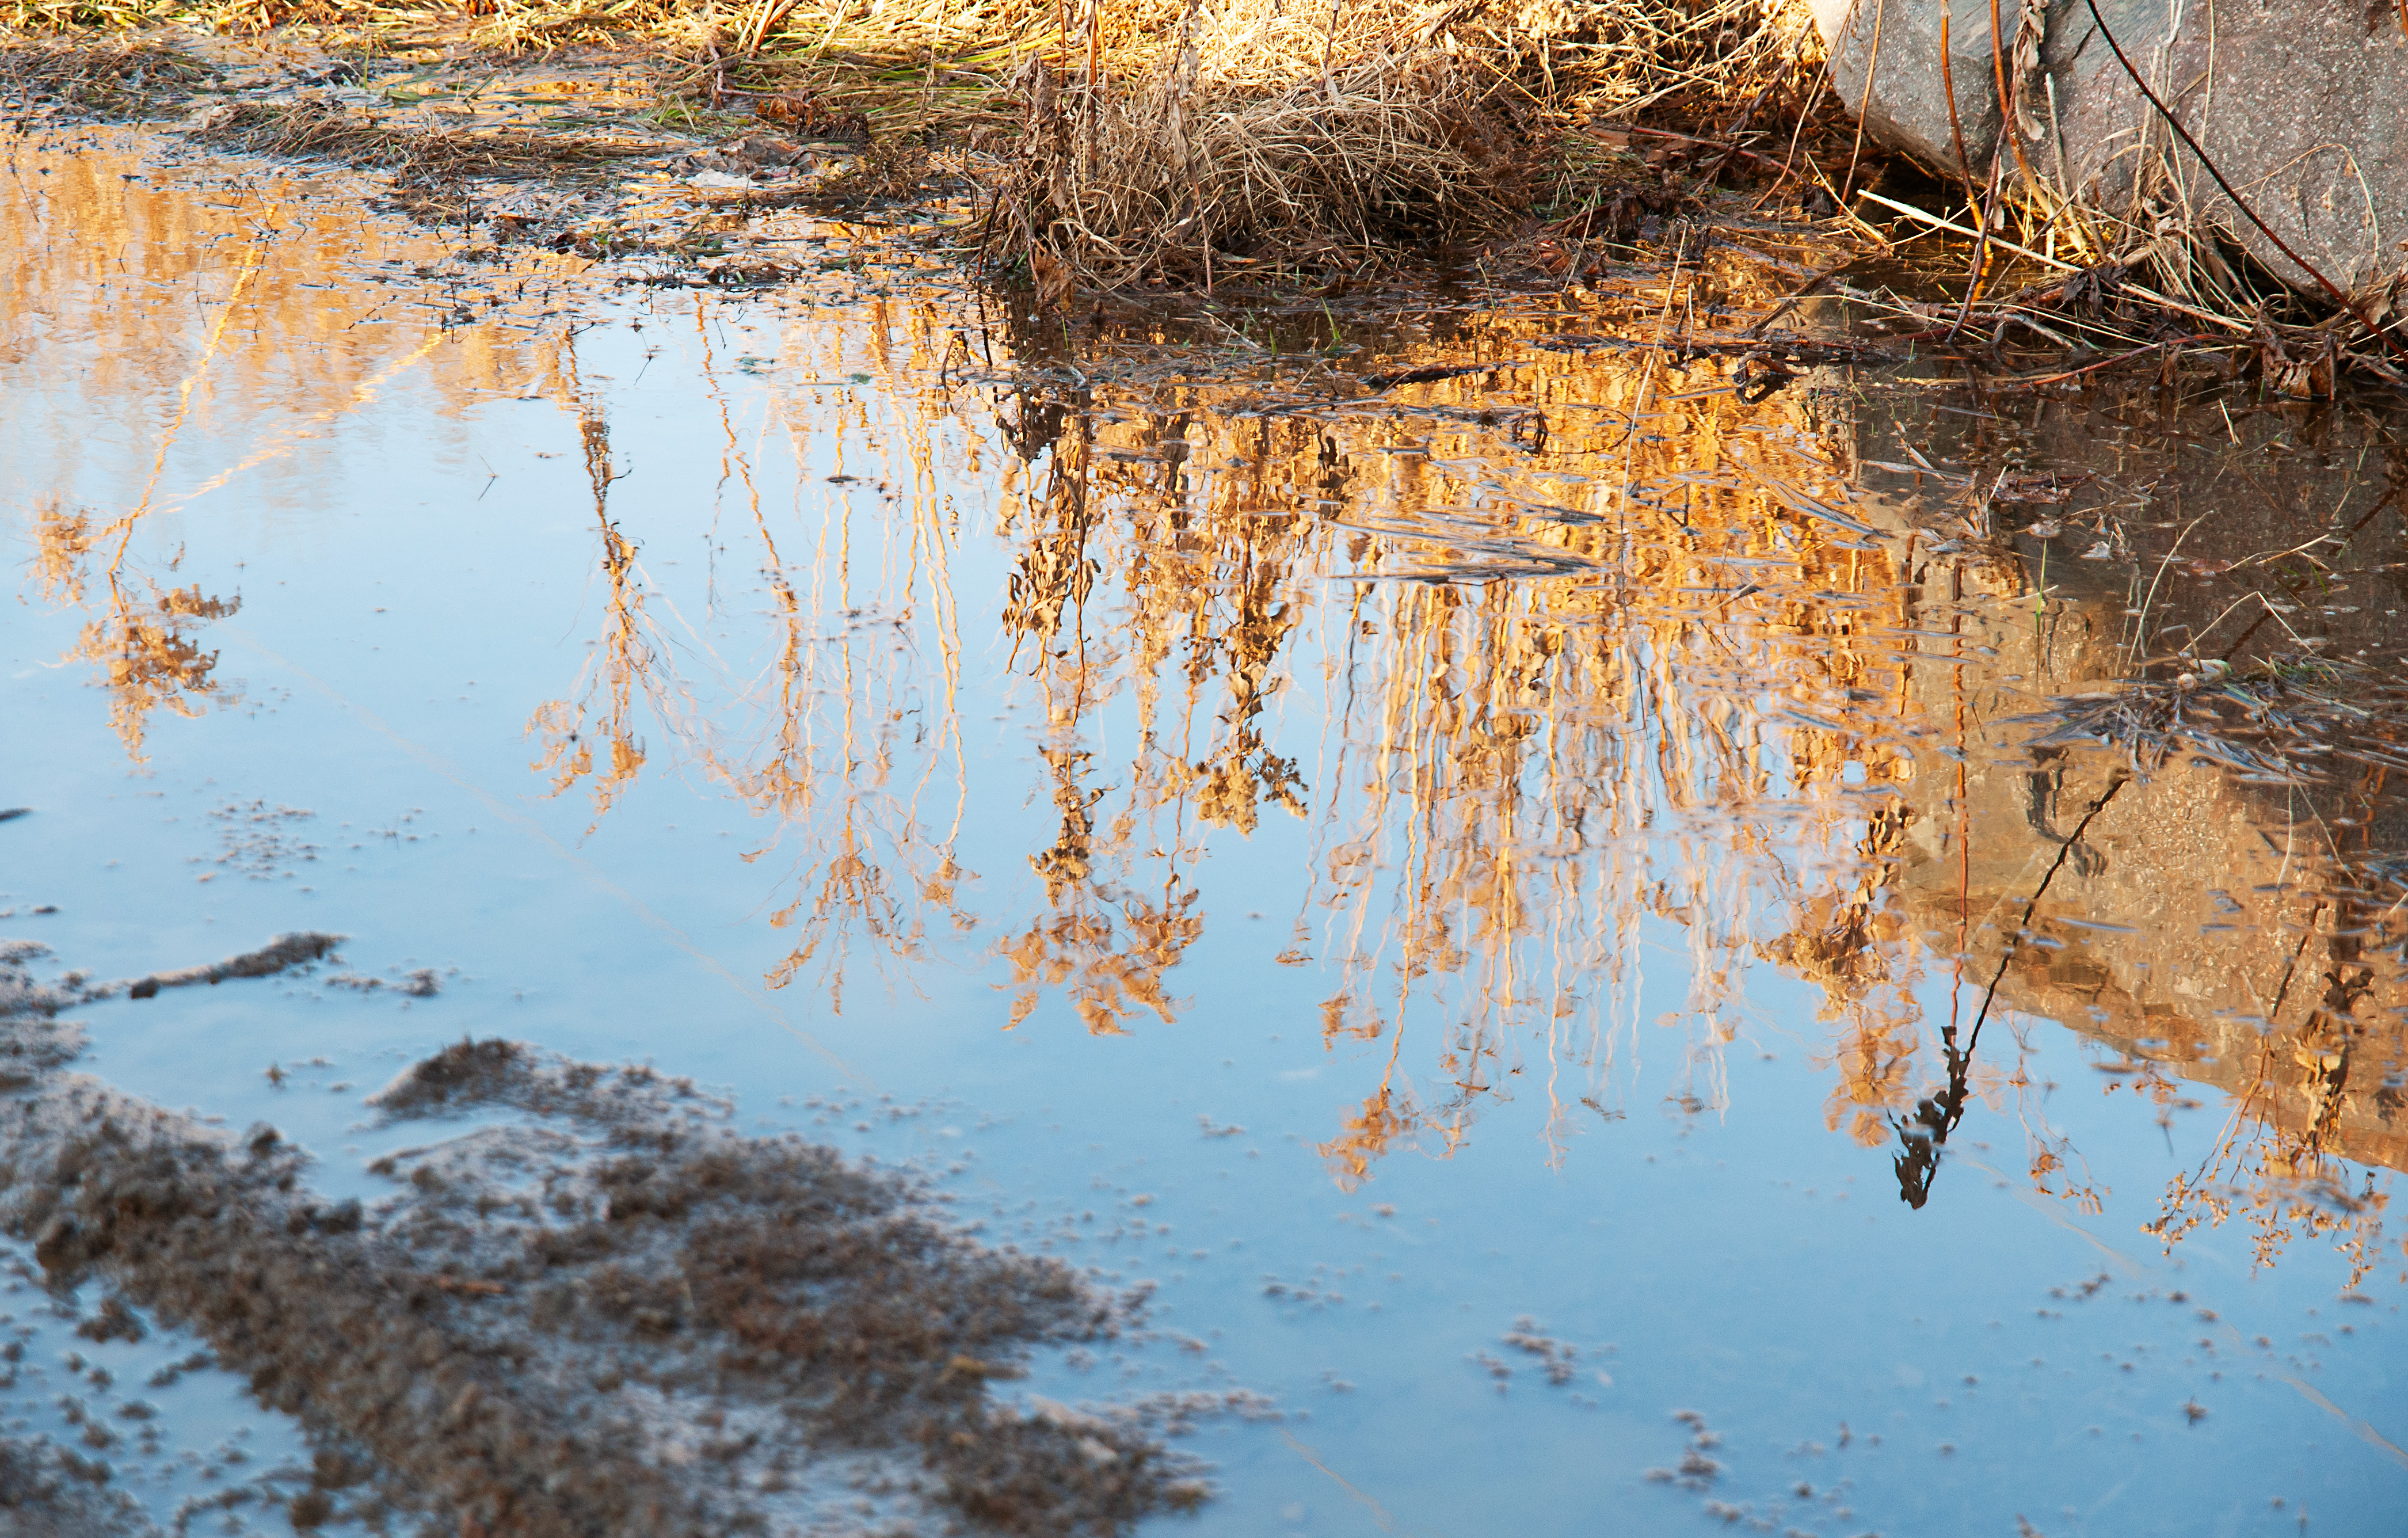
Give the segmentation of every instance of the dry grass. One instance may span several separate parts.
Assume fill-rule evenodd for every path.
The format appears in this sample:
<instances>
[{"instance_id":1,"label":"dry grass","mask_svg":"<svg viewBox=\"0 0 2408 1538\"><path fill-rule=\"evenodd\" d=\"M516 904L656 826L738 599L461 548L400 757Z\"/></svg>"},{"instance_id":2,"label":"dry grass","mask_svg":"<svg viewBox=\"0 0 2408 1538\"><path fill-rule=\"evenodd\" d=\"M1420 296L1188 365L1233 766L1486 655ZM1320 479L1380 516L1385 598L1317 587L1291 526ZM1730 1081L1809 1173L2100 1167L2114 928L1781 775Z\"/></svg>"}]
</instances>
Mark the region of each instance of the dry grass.
<instances>
[{"instance_id":1,"label":"dry grass","mask_svg":"<svg viewBox=\"0 0 2408 1538\"><path fill-rule=\"evenodd\" d=\"M100 42L0 39L0 99L29 104L58 104L76 110L137 117L181 101L216 76L212 66L172 45L140 37L113 37Z\"/></svg>"},{"instance_id":2,"label":"dry grass","mask_svg":"<svg viewBox=\"0 0 2408 1538\"><path fill-rule=\"evenodd\" d=\"M1089 287L1160 278L1204 283L1254 257L1326 259L1498 232L1568 183L1593 180L1595 142L1578 130L1642 113L1764 99L1813 32L1799 0L471 0L449 6L345 0L0 0L0 23L23 31L179 22L236 35L285 26L348 47L525 53L595 45L649 50L661 56L663 94L696 111L756 109L802 132L957 141L982 152L976 172L988 206L983 253L1031 267L1056 264ZM319 125L305 136L358 150L357 135Z\"/></svg>"},{"instance_id":3,"label":"dry grass","mask_svg":"<svg viewBox=\"0 0 2408 1538\"><path fill-rule=\"evenodd\" d=\"M504 131L461 131L387 126L367 116L322 100L285 104L229 104L211 109L197 125L202 137L247 152L331 160L353 166L392 171L403 183L434 184L481 179L556 178L593 171L627 159L660 153L661 145L639 140L572 137Z\"/></svg>"},{"instance_id":4,"label":"dry grass","mask_svg":"<svg viewBox=\"0 0 2408 1538\"><path fill-rule=\"evenodd\" d=\"M1592 3L1414 5L1406 0L1336 0L1326 8L1284 8L1271 0L1225 0L1171 16L1114 58L1104 17L1091 12L1085 45L1030 56L1012 79L1021 110L1010 160L988 176L984 248L1045 276L1058 269L1104 287L1158 277L1204 283L1254 259L1360 261L1378 251L1495 232L1534 204L1568 127L1643 111L1673 98L1734 97L1770 87L1798 34L1794 13L1766 0L1598 0Z\"/></svg>"},{"instance_id":5,"label":"dry grass","mask_svg":"<svg viewBox=\"0 0 2408 1538\"><path fill-rule=\"evenodd\" d=\"M2221 209L2197 159L2158 135L2131 151L2131 187L2108 204L2070 183L2065 163L2016 149L1987 194L1971 186L1947 209L1918 209L1876 196L1893 211L1912 211L1915 223L1974 237L1987 203L1993 237L1967 282L1979 296L1988 269L2012 253L2052 270L2052 277L1999 302L2014 313L2082 314L2095 338L2134 342L2164 337L2170 319L2199 334L2186 340L2222 339L2248 352L2247 365L2278 394L2302 398L2329 398L2341 375L2355 368L2396 385L2408 385L2408 348L2400 341L2400 322L2408 309L2408 272L2379 273L2354 292L2290 284L2242 252L2230 208Z\"/></svg>"}]
</instances>

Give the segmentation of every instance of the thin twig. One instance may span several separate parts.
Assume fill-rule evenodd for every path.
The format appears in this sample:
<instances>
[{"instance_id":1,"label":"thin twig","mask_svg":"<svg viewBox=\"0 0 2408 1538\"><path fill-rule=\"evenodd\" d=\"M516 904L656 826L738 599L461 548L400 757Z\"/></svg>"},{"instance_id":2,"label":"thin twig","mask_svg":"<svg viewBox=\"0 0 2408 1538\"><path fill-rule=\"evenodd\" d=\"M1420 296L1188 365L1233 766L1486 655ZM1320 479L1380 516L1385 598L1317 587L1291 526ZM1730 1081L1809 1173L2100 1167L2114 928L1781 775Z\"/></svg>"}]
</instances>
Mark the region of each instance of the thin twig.
<instances>
[{"instance_id":1,"label":"thin twig","mask_svg":"<svg viewBox=\"0 0 2408 1538\"><path fill-rule=\"evenodd\" d=\"M2000 9L1999 0L1989 0L1993 65L2001 119L2000 134L2014 151L2016 163L2028 185L2035 180L2025 157L2014 120L2014 95L2010 89L2005 62L2004 46L2000 30Z\"/></svg>"},{"instance_id":2,"label":"thin twig","mask_svg":"<svg viewBox=\"0 0 2408 1538\"><path fill-rule=\"evenodd\" d=\"M1957 315L1947 333L1947 338L1952 344L1965 323L1979 293L1992 238L1991 229L1997 219L1997 202L2002 162L1993 151L1993 168L1987 195L1983 201L1979 211L1980 227L1964 297Z\"/></svg>"},{"instance_id":3,"label":"thin twig","mask_svg":"<svg viewBox=\"0 0 2408 1538\"><path fill-rule=\"evenodd\" d=\"M1964 140L1954 85L1950 36L1950 11L1943 6L1941 16L1940 50L1944 92L1946 98L1956 155L1970 200L1975 185Z\"/></svg>"},{"instance_id":4,"label":"thin twig","mask_svg":"<svg viewBox=\"0 0 2408 1538\"><path fill-rule=\"evenodd\" d=\"M2090 825L2130 780L2130 774L2118 767L2109 786L2091 805L2060 847L2057 855L2026 906L2015 932L2011 936L1997 970L1989 985L1969 1038L1968 1054L1978 1044L1978 1035L2005 972L2013 960L2043 896Z\"/></svg>"}]
</instances>

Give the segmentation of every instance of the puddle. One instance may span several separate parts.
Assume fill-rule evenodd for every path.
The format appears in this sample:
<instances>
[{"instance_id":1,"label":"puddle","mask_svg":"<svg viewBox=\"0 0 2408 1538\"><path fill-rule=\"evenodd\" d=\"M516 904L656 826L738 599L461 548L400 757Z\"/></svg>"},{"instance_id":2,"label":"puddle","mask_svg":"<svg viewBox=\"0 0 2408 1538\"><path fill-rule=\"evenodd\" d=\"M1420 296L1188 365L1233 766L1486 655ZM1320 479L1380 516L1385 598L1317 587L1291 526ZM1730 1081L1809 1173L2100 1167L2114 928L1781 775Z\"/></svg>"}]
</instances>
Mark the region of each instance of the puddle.
<instances>
[{"instance_id":1,"label":"puddle","mask_svg":"<svg viewBox=\"0 0 2408 1538\"><path fill-rule=\"evenodd\" d=\"M1393 295L1066 325L917 265L740 295L579 287L580 260L514 251L483 258L357 208L355 183L188 159L99 134L8 145L1 355L12 609L0 910L38 976L159 977L307 932L346 937L323 964L81 1005L82 1071L193 1129L269 1123L316 1159L307 1188L371 1201L431 1139L383 1121L367 1095L463 1036L658 1070L728 1097L731 1136L792 1133L927 1179L975 1240L1151 1291L1150 1324L1123 1340L1048 1348L988 1396L1057 1430L1157 1396L1215 1492L1187 1521L1205 1533L1689 1532L1716 1520L1805 1533L2380 1531L2408 1476L2408 1390L2393 1363L2404 1258L2386 1206L2401 1141L2403 812L2383 704L2406 640L2401 413L2371 403L2263 408L2204 379L1974 388L1828 338L1742 381L1736 331L1799 278L1734 252L1501 304ZM144 1447L85 1448L163 1525L194 1486L176 1460L246 1430L299 1469L322 1424L199 1365ZM76 1341L24 1243L7 1310L35 1330L0 1409L13 1448L81 1446L62 1387ZM287 1531L298 1486L185 1517L195 1531ZM485 1107L424 1157L460 1159L526 1124ZM633 1488L675 1460L651 1444L601 1471ZM1727 315L1731 347L1651 350Z\"/></svg>"}]
</instances>

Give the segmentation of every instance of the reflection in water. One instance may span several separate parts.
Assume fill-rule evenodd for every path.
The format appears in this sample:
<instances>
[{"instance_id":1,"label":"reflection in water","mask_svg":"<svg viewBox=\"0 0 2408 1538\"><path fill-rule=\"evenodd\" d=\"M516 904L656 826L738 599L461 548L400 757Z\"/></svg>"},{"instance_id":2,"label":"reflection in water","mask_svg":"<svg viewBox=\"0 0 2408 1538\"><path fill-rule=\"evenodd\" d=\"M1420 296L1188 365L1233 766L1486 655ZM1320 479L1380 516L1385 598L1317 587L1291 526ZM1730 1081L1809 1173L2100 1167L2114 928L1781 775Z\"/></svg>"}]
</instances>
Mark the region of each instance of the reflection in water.
<instances>
[{"instance_id":1,"label":"reflection in water","mask_svg":"<svg viewBox=\"0 0 2408 1538\"><path fill-rule=\"evenodd\" d=\"M2052 1125L2014 1033L2046 1016L2112 1049L2099 1082L2163 1121L2197 1085L2226 1091L2230 1121L2210 1159L2167 1193L2159 1235L2244 1217L2266 1260L2303 1237L2340 1244L2362 1276L2382 1248L2383 1168L2403 1168L2400 866L2408 819L2380 766L2275 785L2204 762L2024 743L2045 699L2316 640L2333 654L2395 646L2401 467L2388 419L2244 412L2143 395L2092 402L1929 392L1870 367L1765 395L1727 359L1606 343L1761 305L1788 281L1730 253L1469 319L1439 309L1361 329L1341 354L1320 310L1258 340L1201 323L1146 322L1071 338L995 328L934 291L838 315L785 314L774 368L722 360L709 300L667 300L646 323L690 328L723 423L708 613L690 613L646 565L647 531L614 507L608 391L558 334L489 325L435 350L407 327L335 327L374 296L298 292L342 247L319 239L250 244L203 269L238 286L197 363L187 333L148 318L119 352L162 371L118 406L167 471L161 508L222 482L175 444L188 397L234 412L241 379L327 421L411 367L451 416L492 393L552 400L578 425L593 502L595 629L585 670L530 713L537 775L607 820L644 775L689 772L752 810L771 923L794 938L767 981L844 1002L861 965L896 985L966 946L994 962L1006 1028L1028 1028L1054 1001L1097 1035L1176 1022L1182 963L1214 922L1211 855L1258 840L1306 857L1275 955L1312 994L1326 1045L1364 1071L1322 1152L1341 1185L1369 1181L1390 1153L1459 1149L1491 1103L1543 1093L1555 1153L1584 1119L1626 1116L1641 1044L1679 1042L1670 1111L1721 1109L1726 1051L1752 1019L1748 973L1767 962L1818 985L1829 1128L1890 1153L1905 1201L1922 1207L1974 1101L2022 1123L2036 1188L2092 1207L2106 1181ZM153 709L193 710L216 685L197 630L235 603L86 566L116 525L55 501L36 514L31 591L93 614L84 637L131 751ZM1030 778L998 788L965 748L982 705L1033 712ZM1016 795L1028 883L962 866L964 818ZM1638 1018L1642 966L1667 936L1690 989L1682 1011ZM71 257L39 242L15 258L22 293L70 310ZM189 203L126 196L123 241L160 261L185 231L140 223ZM991 591L956 592L958 557L992 540L1006 557ZM2254 516L2216 518L2243 485Z\"/></svg>"},{"instance_id":2,"label":"reflection in water","mask_svg":"<svg viewBox=\"0 0 2408 1538\"><path fill-rule=\"evenodd\" d=\"M2061 846L2029 901L2025 903L2018 923L1981 999L1981 1005L1960 1049L1955 1019L1941 1027L1941 1046L1945 1073L1944 1088L1917 1101L1912 1123L1896 1127L1904 1150L1893 1160L1903 1200L1919 1209L1928 1200L1941 1149L1964 1117L1970 1092L1969 1074L1979 1048L1980 1035L1997 998L1998 989L2027 935L2040 904L2069 858L2082 859L2084 836L2095 819L2131 781L2129 775L2115 771L2070 833L2061 838L2050 837ZM2039 1184L2059 1165L2053 1153L2042 1150L2035 1159L2034 1179ZM2094 1194L2085 1192L2085 1205L2095 1211L2099 1204Z\"/></svg>"},{"instance_id":3,"label":"reflection in water","mask_svg":"<svg viewBox=\"0 0 2408 1538\"><path fill-rule=\"evenodd\" d=\"M570 396L577 411L585 466L592 487L608 625L586 673L573 692L578 703L555 699L537 708L528 731L542 734L543 751L532 769L552 776L553 795L588 781L596 826L640 769L645 758L632 717L633 693L639 684L648 690L666 681L651 644L636 568L637 547L611 519L608 506L609 488L614 480L607 425L599 403L576 392L571 381ZM607 759L597 772L594 745L596 737L605 744ZM666 701L654 699L654 710L663 709Z\"/></svg>"},{"instance_id":4,"label":"reflection in water","mask_svg":"<svg viewBox=\"0 0 2408 1538\"><path fill-rule=\"evenodd\" d=\"M1992 1003L2110 1035L2093 1006L2043 1006L2028 988L2036 969L2066 966L2051 922L2124 927L2111 765L2057 755L1990 761L2034 682L2114 677L2130 659L2085 659L2076 640L2129 631L2010 552L1845 483L1855 425L1813 395L1746 404L1702 369L1667 374L1598 352L1545 354L1547 369L1302 411L1276 374L1212 383L1101 347L1072 383L1042 362L993 384L996 425L1015 454L999 523L1012 567L995 605L1012 673L1045 722L1031 801L1047 812L1025 857L1044 898L995 948L1010 967L1012 1025L1057 996L1094 1032L1176 1016L1175 967L1211 916L1200 865L1216 837L1259 837L1266 815L1297 818L1312 853L1282 962L1334 964L1340 981L1320 1010L1329 1042L1385 1042L1376 1079L1324 1153L1350 1183L1400 1145L1447 1151L1543 1056L1544 1088L1560 1117L1623 1114L1612 1067L1639 1027L1623 1004L1641 919L1668 920L1690 938L1691 1008L1679 1020L1690 1066L1675 1105L1718 1105L1720 1053L1746 1016L1745 969L1770 958L1823 984L1834 1080L1831 1120L1869 1144L1899 1138L1901 1193L1918 1206L1971 1099L2022 1107L2036 1185L2090 1207L2100 1187L2042 1113L2012 1054L1981 1047ZM815 579L849 597L822 641L847 745L807 774L792 755L808 734L783 691L776 772L785 784L843 785L808 844L826 853L780 917L818 924L777 981L827 946L912 963L931 926L973 927L948 842L881 798L883 784L938 773L954 716L896 730L917 661L910 649L865 641L849 584L861 541L896 538L883 509L848 492L827 506ZM889 371L881 398L950 425L953 462L911 461L918 481L964 479L982 449L956 396ZM1538 326L1508 320L1390 347L1406 363L1527 343ZM845 332L799 326L789 346L822 379L852 367ZM1925 1023L1926 979L1970 979L1974 1021ZM1306 686L1320 695L1318 743L1279 730L1281 695ZM2315 1166L2288 1154L2251 1167L2261 1203ZM2159 634L2221 595L2178 592L2157 573ZM862 833L875 825L883 859L929 861L933 880L889 882ZM2156 769L2131 805L2180 803L2180 767ZM2229 785L2241 836L2263 843L2265 811ZM2242 1085L2238 1138L2282 1125ZM2374 1204L2351 1197L2352 1243L2372 1243ZM2194 852L2201 869L2227 872L2243 854L2220 843ZM1134 725L1114 759L1099 725L1119 708ZM866 761L851 745L860 719L884 721ZM938 522L926 499L910 511L912 538ZM877 620L908 631L915 615L899 605Z\"/></svg>"},{"instance_id":5,"label":"reflection in water","mask_svg":"<svg viewBox=\"0 0 2408 1538\"><path fill-rule=\"evenodd\" d=\"M200 714L203 699L218 693L219 685L213 676L219 654L203 651L188 631L195 623L225 617L238 611L240 601L204 597L198 588L155 590L147 603L134 597L114 574L108 581L108 615L86 625L75 655L99 665L111 698L111 724L135 761L141 762L147 718L159 707L188 717Z\"/></svg>"},{"instance_id":6,"label":"reflection in water","mask_svg":"<svg viewBox=\"0 0 2408 1538\"><path fill-rule=\"evenodd\" d=\"M115 561L98 580L107 596L99 605L86 605L89 557L108 530L95 530L89 511L64 512L53 502L37 510L34 521L35 555L29 564L33 588L44 602L98 611L84 625L69 660L93 663L110 699L110 721L131 759L142 764L148 718L160 708L186 717L199 716L209 697L227 698L214 675L219 654L205 650L193 633L199 625L237 612L241 600L204 597L198 585L164 588Z\"/></svg>"},{"instance_id":7,"label":"reflection in water","mask_svg":"<svg viewBox=\"0 0 2408 1538\"><path fill-rule=\"evenodd\" d=\"M111 722L136 762L142 762L148 718L161 708L188 717L230 699L200 632L241 605L143 569L131 551L137 527L157 525L239 480L267 477L270 505L306 505L334 424L408 375L422 374L449 414L544 359L553 344L498 324L466 332L393 324L394 311L428 309L424 295L394 282L393 272L438 252L431 238L397 238L353 197L310 197L287 181L239 174L207 197L149 186L140 162L105 151L40 157L17 139L11 161L40 159L40 195L0 199L0 293L7 295L0 359L15 381L0 443L31 506L31 586L43 601L91 611L72 659L94 664L111 698ZM69 478L117 458L145 467L134 495L108 510L84 507ZM39 368L47 348L94 339L88 368L63 374ZM539 260L531 268L538 280L553 269Z\"/></svg>"}]
</instances>

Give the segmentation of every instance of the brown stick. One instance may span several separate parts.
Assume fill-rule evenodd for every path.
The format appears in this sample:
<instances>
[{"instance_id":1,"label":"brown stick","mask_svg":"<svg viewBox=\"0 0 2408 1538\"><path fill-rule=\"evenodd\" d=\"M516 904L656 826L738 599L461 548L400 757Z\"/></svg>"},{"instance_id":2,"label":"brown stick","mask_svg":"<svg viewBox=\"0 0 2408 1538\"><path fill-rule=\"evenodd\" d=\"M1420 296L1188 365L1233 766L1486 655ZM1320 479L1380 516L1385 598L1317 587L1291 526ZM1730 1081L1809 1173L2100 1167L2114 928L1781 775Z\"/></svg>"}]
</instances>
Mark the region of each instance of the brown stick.
<instances>
[{"instance_id":1,"label":"brown stick","mask_svg":"<svg viewBox=\"0 0 2408 1538\"><path fill-rule=\"evenodd\" d=\"M1993 169L1988 194L1983 201L1975 250L1966 293L1957 316L1946 335L1952 344L1964 324L1976 299L1986 265L1992 226L1995 222L1999 186L2003 162L1993 153Z\"/></svg>"},{"instance_id":2,"label":"brown stick","mask_svg":"<svg viewBox=\"0 0 2408 1538\"><path fill-rule=\"evenodd\" d=\"M1086 80L1087 138L1085 164L1085 178L1091 184L1095 177L1103 90L1100 75L1100 27L1102 0L1090 0Z\"/></svg>"},{"instance_id":3,"label":"brown stick","mask_svg":"<svg viewBox=\"0 0 2408 1538\"><path fill-rule=\"evenodd\" d=\"M1951 12L1944 3L1941 14L1940 49L1943 88L1948 107L1955 150L1968 194L1970 211L1974 212L1981 230L1965 298L1956 320L1946 335L1952 344L1969 317L1986 259L1989 215L1986 208L1978 208L1974 200L1975 184L1970 167L1953 81L1953 59L1950 37Z\"/></svg>"},{"instance_id":4,"label":"brown stick","mask_svg":"<svg viewBox=\"0 0 2408 1538\"><path fill-rule=\"evenodd\" d=\"M1940 47L1943 89L1946 97L1956 154L1970 199L1975 188L1963 137L1953 79L1953 64L1950 42L1950 11L1944 5L1941 14ZM2408 0L2401 0L2401 4L2408 5Z\"/></svg>"},{"instance_id":5,"label":"brown stick","mask_svg":"<svg viewBox=\"0 0 2408 1538\"><path fill-rule=\"evenodd\" d=\"M2001 116L2000 134L2014 150L2017 165L2027 183L2035 180L2022 151L2019 133L2015 129L2013 99L2009 87L2001 29L1999 0L1989 0L1994 72ZM1999 179L1994 175L1994 188ZM1994 167L1997 159L1994 149Z\"/></svg>"}]
</instances>

